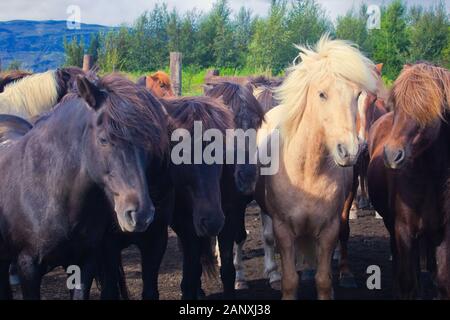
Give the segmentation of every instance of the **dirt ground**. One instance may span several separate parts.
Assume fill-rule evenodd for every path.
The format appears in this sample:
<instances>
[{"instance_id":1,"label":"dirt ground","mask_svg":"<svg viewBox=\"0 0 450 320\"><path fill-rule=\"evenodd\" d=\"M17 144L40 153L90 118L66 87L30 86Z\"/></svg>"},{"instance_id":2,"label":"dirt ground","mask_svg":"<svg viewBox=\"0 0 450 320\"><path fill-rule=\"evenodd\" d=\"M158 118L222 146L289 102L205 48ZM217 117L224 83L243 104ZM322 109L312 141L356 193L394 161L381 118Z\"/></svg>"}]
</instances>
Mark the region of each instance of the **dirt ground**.
<instances>
[{"instance_id":1,"label":"dirt ground","mask_svg":"<svg viewBox=\"0 0 450 320\"><path fill-rule=\"evenodd\" d=\"M384 226L382 220L376 220L371 212L359 212L360 218L351 221L351 238L349 243L350 261L352 270L355 275L358 287L353 289L345 289L338 287L337 261L333 261L335 299L392 299L392 273L388 236ZM261 228L258 207L250 207L247 211L246 223L249 234L244 251L244 259L247 278L249 282L249 290L238 291L238 298L243 300L252 299L280 299L280 293L271 289L263 275L263 256ZM160 298L166 300L180 299L181 265L181 254L178 247L175 235L171 232L168 246L159 277ZM127 281L132 299L140 299L142 285L138 250L133 247L123 252ZM42 299L69 299L69 294L65 287L66 277L62 269L58 269L47 275L44 279L42 287ZM366 271L369 265L378 265L381 270L381 290L367 290L366 281L369 276ZM208 299L221 299L222 284L219 279L204 279L203 286ZM317 299L313 281L302 281L300 285L299 298L305 300ZM91 299L99 299L99 290L94 286ZM20 289L14 288L15 298L21 299Z\"/></svg>"}]
</instances>

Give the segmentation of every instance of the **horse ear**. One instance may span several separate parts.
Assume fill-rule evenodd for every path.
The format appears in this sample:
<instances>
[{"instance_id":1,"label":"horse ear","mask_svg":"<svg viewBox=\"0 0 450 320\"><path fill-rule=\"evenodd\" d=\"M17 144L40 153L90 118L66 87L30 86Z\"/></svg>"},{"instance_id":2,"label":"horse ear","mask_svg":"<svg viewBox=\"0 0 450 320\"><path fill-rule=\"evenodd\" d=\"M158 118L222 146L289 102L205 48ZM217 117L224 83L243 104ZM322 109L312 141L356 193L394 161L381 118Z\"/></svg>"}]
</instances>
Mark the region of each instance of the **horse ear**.
<instances>
[{"instance_id":1,"label":"horse ear","mask_svg":"<svg viewBox=\"0 0 450 320\"><path fill-rule=\"evenodd\" d=\"M84 76L78 76L77 79L77 84L78 92L81 98L85 100L89 106L95 110L99 109L104 99L104 96L101 90L94 84Z\"/></svg>"},{"instance_id":2,"label":"horse ear","mask_svg":"<svg viewBox=\"0 0 450 320\"><path fill-rule=\"evenodd\" d=\"M378 65L377 63L376 68L380 75L382 74L382 71L384 64L382 63L379 64Z\"/></svg>"}]
</instances>

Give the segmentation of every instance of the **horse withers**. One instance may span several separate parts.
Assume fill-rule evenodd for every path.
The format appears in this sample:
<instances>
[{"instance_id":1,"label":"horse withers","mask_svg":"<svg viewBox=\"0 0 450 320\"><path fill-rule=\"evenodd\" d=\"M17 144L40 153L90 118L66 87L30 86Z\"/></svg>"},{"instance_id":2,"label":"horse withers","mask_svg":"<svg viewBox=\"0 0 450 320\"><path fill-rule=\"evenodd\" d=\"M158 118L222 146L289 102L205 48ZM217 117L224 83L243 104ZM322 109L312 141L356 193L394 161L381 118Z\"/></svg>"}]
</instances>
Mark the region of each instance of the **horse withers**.
<instances>
[{"instance_id":1,"label":"horse withers","mask_svg":"<svg viewBox=\"0 0 450 320\"><path fill-rule=\"evenodd\" d=\"M370 160L368 175L370 197L377 211L383 216L384 222L391 236L391 249L393 257L394 281L394 291L396 296L403 299L416 299L420 293L420 258L426 262L426 269L436 275L439 292L442 298L450 299L450 267L449 198L448 186L450 161L448 111L450 99L450 72L443 68L426 63L405 66L393 86L389 101L393 111L385 115L376 122L370 132L369 146ZM421 247L425 249L421 256Z\"/></svg>"},{"instance_id":2,"label":"horse withers","mask_svg":"<svg viewBox=\"0 0 450 320\"><path fill-rule=\"evenodd\" d=\"M0 189L0 249L1 269L0 294L3 299L12 298L8 281L8 269L11 261L16 260L21 281L22 292L25 299L39 299L41 277L55 266L79 265L82 271L82 283L86 283L83 275L90 274L89 269L94 268L92 258L96 253L111 219L116 219L121 229L126 232L145 231L154 218L154 207L150 198L145 177L148 151L159 152L160 141L167 138L162 116L147 105L146 98L148 93L120 76L109 75L93 83L84 76L77 79L78 94L67 95L54 110L37 121L34 127L19 139L2 147L0 154L2 182Z\"/></svg>"}]
</instances>

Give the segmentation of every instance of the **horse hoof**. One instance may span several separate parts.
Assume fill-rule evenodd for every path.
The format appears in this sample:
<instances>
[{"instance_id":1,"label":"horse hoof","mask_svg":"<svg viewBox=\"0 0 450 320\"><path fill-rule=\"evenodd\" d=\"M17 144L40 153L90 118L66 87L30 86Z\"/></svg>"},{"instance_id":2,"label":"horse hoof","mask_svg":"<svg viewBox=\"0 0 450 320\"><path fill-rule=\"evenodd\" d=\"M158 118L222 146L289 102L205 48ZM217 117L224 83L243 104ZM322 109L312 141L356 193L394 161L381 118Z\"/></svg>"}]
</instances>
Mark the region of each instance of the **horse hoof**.
<instances>
[{"instance_id":1,"label":"horse hoof","mask_svg":"<svg viewBox=\"0 0 450 320\"><path fill-rule=\"evenodd\" d=\"M307 269L303 271L301 275L301 281L313 281L315 278L316 271L312 269Z\"/></svg>"},{"instance_id":2,"label":"horse hoof","mask_svg":"<svg viewBox=\"0 0 450 320\"><path fill-rule=\"evenodd\" d=\"M345 274L341 274L339 280L339 286L343 288L351 289L353 288L357 288L357 285L354 276L350 273L343 273Z\"/></svg>"},{"instance_id":3,"label":"horse hoof","mask_svg":"<svg viewBox=\"0 0 450 320\"><path fill-rule=\"evenodd\" d=\"M19 285L20 285L20 280L18 276L14 274L9 276L9 281L10 285L14 286Z\"/></svg>"},{"instance_id":4,"label":"horse hoof","mask_svg":"<svg viewBox=\"0 0 450 320\"><path fill-rule=\"evenodd\" d=\"M270 286L272 289L273 290L277 291L281 291L281 280L277 280L270 282Z\"/></svg>"},{"instance_id":5,"label":"horse hoof","mask_svg":"<svg viewBox=\"0 0 450 320\"><path fill-rule=\"evenodd\" d=\"M382 220L383 218L379 213L375 211L375 219Z\"/></svg>"},{"instance_id":6,"label":"horse hoof","mask_svg":"<svg viewBox=\"0 0 450 320\"><path fill-rule=\"evenodd\" d=\"M355 210L351 210L349 214L349 220L356 220L358 218L357 211Z\"/></svg>"},{"instance_id":7,"label":"horse hoof","mask_svg":"<svg viewBox=\"0 0 450 320\"><path fill-rule=\"evenodd\" d=\"M235 290L245 290L249 289L249 287L246 281L237 281L235 284Z\"/></svg>"}]
</instances>

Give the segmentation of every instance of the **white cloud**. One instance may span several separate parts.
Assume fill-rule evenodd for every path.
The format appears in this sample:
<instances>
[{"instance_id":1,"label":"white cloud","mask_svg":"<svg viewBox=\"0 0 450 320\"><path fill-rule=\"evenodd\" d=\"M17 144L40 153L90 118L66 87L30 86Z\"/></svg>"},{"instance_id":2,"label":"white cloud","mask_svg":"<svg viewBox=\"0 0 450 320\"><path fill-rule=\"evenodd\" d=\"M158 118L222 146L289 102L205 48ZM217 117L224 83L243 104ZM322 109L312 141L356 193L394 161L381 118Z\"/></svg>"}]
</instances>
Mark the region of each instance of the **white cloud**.
<instances>
[{"instance_id":1,"label":"white cloud","mask_svg":"<svg viewBox=\"0 0 450 320\"><path fill-rule=\"evenodd\" d=\"M213 1L199 0L169 0L165 1L157 0L52 0L43 0L39 1L31 0L16 0L12 1L0 0L0 21L20 19L31 20L45 20L49 19L60 20L65 20L67 17L66 10L68 6L73 4L80 6L82 15L82 22L109 25L117 25L123 23L132 23L143 11L151 9L157 3L166 2L171 9L175 7L181 12L196 8L200 10L206 11L211 8ZM388 0L318 0L327 11L330 17L334 19L339 15L343 14L353 6L358 7L363 2L370 4L379 4L391 2ZM244 1L234 0L229 0L230 5L235 12L243 5L252 9L255 14L261 15L265 15L270 5L271 0L248 0ZM408 3L415 4L423 4L424 0L409 0ZM446 0L447 10L450 10L450 0ZM430 4L439 0L431 0L426 2Z\"/></svg>"}]
</instances>

